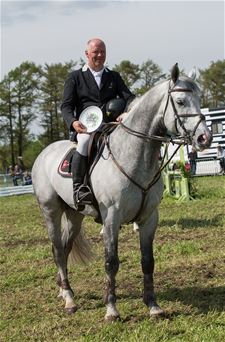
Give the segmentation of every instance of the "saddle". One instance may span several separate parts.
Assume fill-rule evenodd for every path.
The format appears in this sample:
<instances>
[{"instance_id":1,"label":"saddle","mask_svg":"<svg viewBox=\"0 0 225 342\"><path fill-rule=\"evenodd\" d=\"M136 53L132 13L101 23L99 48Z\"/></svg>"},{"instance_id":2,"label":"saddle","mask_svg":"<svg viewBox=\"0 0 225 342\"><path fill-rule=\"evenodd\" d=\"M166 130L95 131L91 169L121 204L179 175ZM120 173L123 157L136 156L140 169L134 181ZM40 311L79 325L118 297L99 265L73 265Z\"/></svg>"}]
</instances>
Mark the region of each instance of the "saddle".
<instances>
[{"instance_id":1,"label":"saddle","mask_svg":"<svg viewBox=\"0 0 225 342\"><path fill-rule=\"evenodd\" d=\"M117 123L106 123L108 124L104 124L101 130L91 133L91 137L89 142L88 151L88 166L86 175L85 179L85 183L89 185L90 186L89 182L89 178L92 171L100 158L106 143L107 136L111 134L112 132L118 125ZM63 158L60 163L58 167L58 173L63 177L68 177L72 178L71 167L71 166L73 155L76 149L76 145L70 149Z\"/></svg>"}]
</instances>

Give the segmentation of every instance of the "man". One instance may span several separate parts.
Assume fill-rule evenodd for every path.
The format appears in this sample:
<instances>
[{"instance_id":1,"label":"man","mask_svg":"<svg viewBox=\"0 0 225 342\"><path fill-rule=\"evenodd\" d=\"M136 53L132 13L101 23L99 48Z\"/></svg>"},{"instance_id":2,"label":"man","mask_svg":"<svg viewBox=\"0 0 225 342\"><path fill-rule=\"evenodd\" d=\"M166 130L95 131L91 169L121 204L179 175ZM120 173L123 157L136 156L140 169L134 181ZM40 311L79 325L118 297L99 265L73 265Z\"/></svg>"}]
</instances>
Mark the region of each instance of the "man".
<instances>
[{"instance_id":1,"label":"man","mask_svg":"<svg viewBox=\"0 0 225 342\"><path fill-rule=\"evenodd\" d=\"M225 170L225 152L223 148L219 143L217 146L217 157L219 160L220 166L221 168L220 173L224 174Z\"/></svg>"},{"instance_id":2,"label":"man","mask_svg":"<svg viewBox=\"0 0 225 342\"><path fill-rule=\"evenodd\" d=\"M190 163L191 171L191 175L195 175L196 173L196 166L197 152L195 148L193 146L191 151L188 155L188 156Z\"/></svg>"},{"instance_id":3,"label":"man","mask_svg":"<svg viewBox=\"0 0 225 342\"><path fill-rule=\"evenodd\" d=\"M88 144L90 137L85 126L79 121L79 117L82 111L87 107L94 105L100 107L103 112L103 122L109 122L113 120L106 113L107 105L110 101L119 97L124 100L125 106L120 113L116 120L122 120L124 114L121 114L135 97L127 87L118 72L110 70L104 66L106 55L106 49L105 44L100 38L95 38L88 41L85 53L87 60L87 64L82 68L71 73L65 83L62 107L61 105L62 114L70 131L77 133L77 149L73 157L71 168L73 177L73 181L74 199L77 210L83 210L83 205L92 203L93 197L89 187L83 185L83 182L87 167Z\"/></svg>"}]
</instances>

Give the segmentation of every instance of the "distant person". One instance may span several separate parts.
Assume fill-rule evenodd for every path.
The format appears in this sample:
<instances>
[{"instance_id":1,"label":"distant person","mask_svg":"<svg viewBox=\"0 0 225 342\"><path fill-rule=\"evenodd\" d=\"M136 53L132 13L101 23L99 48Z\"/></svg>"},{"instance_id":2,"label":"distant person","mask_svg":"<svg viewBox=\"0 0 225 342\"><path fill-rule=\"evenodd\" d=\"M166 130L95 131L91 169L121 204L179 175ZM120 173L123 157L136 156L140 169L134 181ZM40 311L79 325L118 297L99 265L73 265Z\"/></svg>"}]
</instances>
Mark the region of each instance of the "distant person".
<instances>
[{"instance_id":1,"label":"distant person","mask_svg":"<svg viewBox=\"0 0 225 342\"><path fill-rule=\"evenodd\" d=\"M220 173L224 174L225 172L225 152L223 148L219 143L217 146L217 158L219 159L220 167L221 168Z\"/></svg>"},{"instance_id":2,"label":"distant person","mask_svg":"<svg viewBox=\"0 0 225 342\"><path fill-rule=\"evenodd\" d=\"M196 173L196 166L197 152L195 148L193 146L192 149L190 153L188 155L189 160L190 164L190 171L191 175L195 175Z\"/></svg>"},{"instance_id":3,"label":"distant person","mask_svg":"<svg viewBox=\"0 0 225 342\"><path fill-rule=\"evenodd\" d=\"M18 164L16 164L13 170L13 182L14 186L18 186L18 181L19 179L22 183L23 179L23 174L21 169Z\"/></svg>"},{"instance_id":4,"label":"distant person","mask_svg":"<svg viewBox=\"0 0 225 342\"><path fill-rule=\"evenodd\" d=\"M24 185L32 185L32 180L31 173L29 171L25 171L24 174L23 181L24 179Z\"/></svg>"}]
</instances>

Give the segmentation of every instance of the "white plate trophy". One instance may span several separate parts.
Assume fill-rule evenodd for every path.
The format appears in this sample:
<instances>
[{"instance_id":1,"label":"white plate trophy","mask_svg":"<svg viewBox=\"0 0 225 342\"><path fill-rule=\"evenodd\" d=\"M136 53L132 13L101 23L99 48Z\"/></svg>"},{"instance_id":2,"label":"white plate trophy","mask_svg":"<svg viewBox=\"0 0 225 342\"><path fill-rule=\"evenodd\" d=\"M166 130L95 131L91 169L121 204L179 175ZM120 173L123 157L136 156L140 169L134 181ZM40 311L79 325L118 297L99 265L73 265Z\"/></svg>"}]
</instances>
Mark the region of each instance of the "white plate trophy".
<instances>
[{"instance_id":1,"label":"white plate trophy","mask_svg":"<svg viewBox=\"0 0 225 342\"><path fill-rule=\"evenodd\" d=\"M90 106L86 108L85 108L80 115L79 119L82 123L87 129L87 133L90 133L98 129L100 126L102 122L103 118L103 114L100 108L96 106Z\"/></svg>"}]
</instances>

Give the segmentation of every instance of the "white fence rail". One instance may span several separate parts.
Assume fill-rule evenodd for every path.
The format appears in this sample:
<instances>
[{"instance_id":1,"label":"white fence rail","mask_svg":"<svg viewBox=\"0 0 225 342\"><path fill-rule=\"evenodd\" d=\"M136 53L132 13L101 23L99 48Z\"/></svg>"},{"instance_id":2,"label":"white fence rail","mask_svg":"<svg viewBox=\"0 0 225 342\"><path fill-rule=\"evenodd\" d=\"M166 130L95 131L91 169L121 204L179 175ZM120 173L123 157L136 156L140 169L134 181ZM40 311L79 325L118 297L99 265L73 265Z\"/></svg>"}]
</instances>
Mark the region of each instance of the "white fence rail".
<instances>
[{"instance_id":1,"label":"white fence rail","mask_svg":"<svg viewBox=\"0 0 225 342\"><path fill-rule=\"evenodd\" d=\"M219 160L217 159L213 159L210 158L202 160L197 160L196 167L196 176L211 175L216 175L220 173L220 167Z\"/></svg>"},{"instance_id":2,"label":"white fence rail","mask_svg":"<svg viewBox=\"0 0 225 342\"><path fill-rule=\"evenodd\" d=\"M34 185L25 185L11 186L12 184L12 177L9 175L0 174L0 197L16 195L20 195L30 193L34 193L33 186ZM196 171L196 176L217 175L220 173L220 167L219 160L210 158L208 159L200 160L197 160Z\"/></svg>"},{"instance_id":3,"label":"white fence rail","mask_svg":"<svg viewBox=\"0 0 225 342\"><path fill-rule=\"evenodd\" d=\"M22 186L4 187L0 188L0 197L11 196L15 195L19 195L31 193L34 193L33 185L25 185L27 186Z\"/></svg>"}]
</instances>

